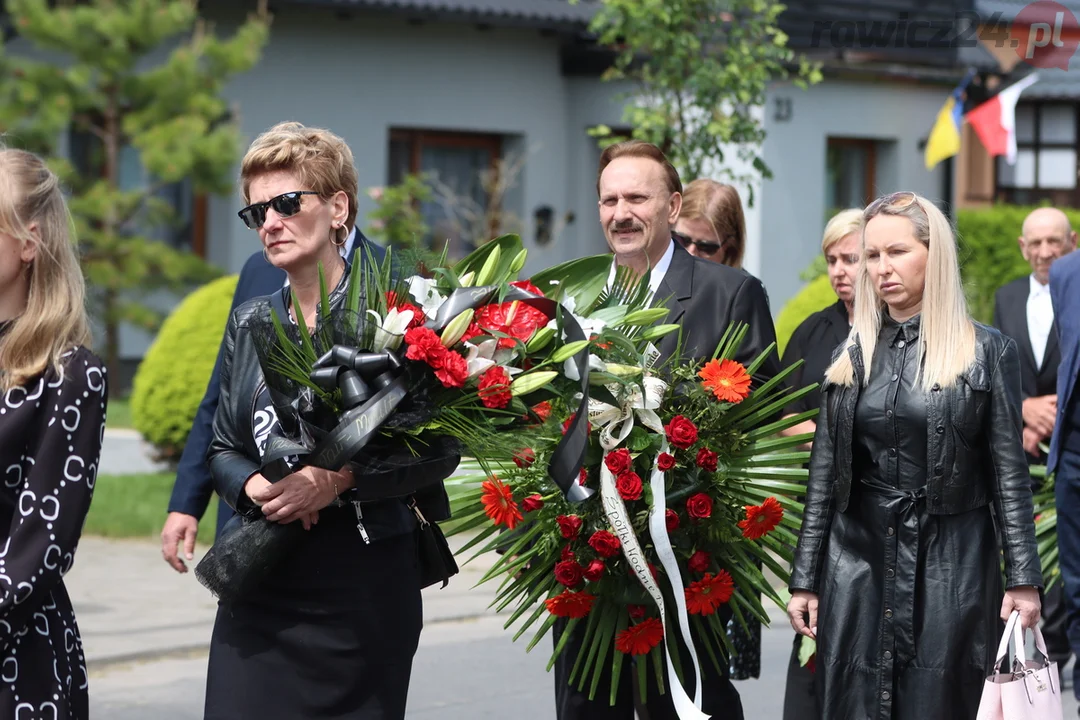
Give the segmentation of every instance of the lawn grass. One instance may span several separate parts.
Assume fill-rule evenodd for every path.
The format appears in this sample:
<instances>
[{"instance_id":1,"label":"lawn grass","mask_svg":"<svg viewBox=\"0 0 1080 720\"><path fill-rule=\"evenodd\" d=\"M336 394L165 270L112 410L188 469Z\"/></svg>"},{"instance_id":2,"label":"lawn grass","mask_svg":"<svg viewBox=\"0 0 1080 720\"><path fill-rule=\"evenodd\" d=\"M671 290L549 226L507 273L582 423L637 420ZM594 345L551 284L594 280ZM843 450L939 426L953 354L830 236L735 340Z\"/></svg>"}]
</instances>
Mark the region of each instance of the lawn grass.
<instances>
[{"instance_id":1,"label":"lawn grass","mask_svg":"<svg viewBox=\"0 0 1080 720\"><path fill-rule=\"evenodd\" d=\"M108 401L106 416L106 427L109 429L129 429L133 428L130 403L130 398L126 396L122 397L110 397Z\"/></svg>"},{"instance_id":2,"label":"lawn grass","mask_svg":"<svg viewBox=\"0 0 1080 720\"><path fill-rule=\"evenodd\" d=\"M151 474L117 475L101 475L97 479L93 498L84 529L84 534L118 538L158 538L167 514L167 508L175 478L175 473L156 473ZM214 497L200 523L198 537L200 543L208 542L213 539L218 503Z\"/></svg>"}]
</instances>

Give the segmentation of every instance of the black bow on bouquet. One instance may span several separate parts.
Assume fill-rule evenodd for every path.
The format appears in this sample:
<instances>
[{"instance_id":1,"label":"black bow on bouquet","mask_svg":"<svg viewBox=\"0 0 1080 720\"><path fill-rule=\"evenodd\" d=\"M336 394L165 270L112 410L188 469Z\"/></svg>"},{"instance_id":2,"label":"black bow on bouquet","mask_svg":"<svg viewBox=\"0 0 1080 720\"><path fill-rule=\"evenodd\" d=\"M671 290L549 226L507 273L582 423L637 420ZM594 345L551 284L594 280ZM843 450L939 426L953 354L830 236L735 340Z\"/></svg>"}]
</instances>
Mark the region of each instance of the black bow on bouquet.
<instances>
[{"instance_id":1,"label":"black bow on bouquet","mask_svg":"<svg viewBox=\"0 0 1080 720\"><path fill-rule=\"evenodd\" d=\"M337 471L357 457L378 431L393 415L408 392L403 363L395 353L389 350L378 353L366 352L336 344L316 362L310 375L312 382L328 391L339 390L344 411L335 427L327 433L306 423L306 434L321 436L312 446L275 434L268 440L263 459L263 474L278 480L292 471L285 458L298 458L301 464ZM273 568L285 548L304 532L300 523L281 524L258 517L252 519L236 516L194 570L198 580L222 601L232 602L248 594ZM373 488L357 499L378 499L378 488ZM431 462L431 457L421 457L416 462Z\"/></svg>"}]
</instances>

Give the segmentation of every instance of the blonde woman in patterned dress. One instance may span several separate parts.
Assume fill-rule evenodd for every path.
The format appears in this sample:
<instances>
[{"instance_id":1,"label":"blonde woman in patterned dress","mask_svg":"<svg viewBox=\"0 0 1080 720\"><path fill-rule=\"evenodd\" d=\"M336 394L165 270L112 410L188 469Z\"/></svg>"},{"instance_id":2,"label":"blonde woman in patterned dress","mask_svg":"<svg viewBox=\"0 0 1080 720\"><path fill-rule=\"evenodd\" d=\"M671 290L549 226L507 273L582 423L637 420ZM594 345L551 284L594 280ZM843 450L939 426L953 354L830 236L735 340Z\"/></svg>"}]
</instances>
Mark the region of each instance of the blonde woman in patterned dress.
<instances>
[{"instance_id":1,"label":"blonde woman in patterned dress","mask_svg":"<svg viewBox=\"0 0 1080 720\"><path fill-rule=\"evenodd\" d=\"M0 148L0 391L0 470L3 480L0 490L0 717L75 720L88 718L88 682L78 629L62 577L70 569L91 498L98 465L107 399L104 364L87 348L91 337L84 305L84 283L73 243L71 220L57 178L35 154Z\"/></svg>"}]
</instances>

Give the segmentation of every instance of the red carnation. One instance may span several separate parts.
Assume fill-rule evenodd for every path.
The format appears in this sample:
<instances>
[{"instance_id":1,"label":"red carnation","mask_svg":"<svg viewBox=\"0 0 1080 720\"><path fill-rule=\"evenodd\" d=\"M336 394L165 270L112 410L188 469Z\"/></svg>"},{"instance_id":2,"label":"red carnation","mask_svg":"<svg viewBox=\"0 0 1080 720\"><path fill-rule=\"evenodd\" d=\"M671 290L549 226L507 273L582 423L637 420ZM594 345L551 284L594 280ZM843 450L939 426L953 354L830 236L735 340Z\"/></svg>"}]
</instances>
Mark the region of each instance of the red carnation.
<instances>
[{"instance_id":1,"label":"red carnation","mask_svg":"<svg viewBox=\"0 0 1080 720\"><path fill-rule=\"evenodd\" d=\"M641 498L643 487L641 478L636 472L626 472L616 478L616 488L620 496L625 500L637 500Z\"/></svg>"},{"instance_id":2,"label":"red carnation","mask_svg":"<svg viewBox=\"0 0 1080 720\"><path fill-rule=\"evenodd\" d=\"M388 309L396 308L400 312L409 311L413 311L413 317L406 329L412 329L421 326L426 322L426 318L421 308L404 300L399 300L395 291L388 291L386 294L386 300Z\"/></svg>"},{"instance_id":3,"label":"red carnation","mask_svg":"<svg viewBox=\"0 0 1080 720\"><path fill-rule=\"evenodd\" d=\"M681 449L686 449L693 445L698 439L698 430L695 424L687 418L681 415L676 415L665 427L666 434L669 441L672 445Z\"/></svg>"},{"instance_id":4,"label":"red carnation","mask_svg":"<svg viewBox=\"0 0 1080 720\"><path fill-rule=\"evenodd\" d=\"M424 327L418 327L407 331L405 335L404 340L407 346L406 357L411 360L424 362L436 370L443 368L443 362L448 353L447 349L443 346L439 337L432 329Z\"/></svg>"},{"instance_id":5,"label":"red carnation","mask_svg":"<svg viewBox=\"0 0 1080 720\"><path fill-rule=\"evenodd\" d=\"M670 508L665 511L665 516L666 528L669 533L677 530L680 524L680 519L678 514Z\"/></svg>"},{"instance_id":6,"label":"red carnation","mask_svg":"<svg viewBox=\"0 0 1080 720\"><path fill-rule=\"evenodd\" d=\"M581 517L574 515L561 515L556 518L561 534L564 539L572 540L577 539L583 522Z\"/></svg>"},{"instance_id":7,"label":"red carnation","mask_svg":"<svg viewBox=\"0 0 1080 720\"><path fill-rule=\"evenodd\" d=\"M709 567L711 562L711 556L706 552L698 549L689 559L688 566L692 571L702 573L706 571Z\"/></svg>"},{"instance_id":8,"label":"red carnation","mask_svg":"<svg viewBox=\"0 0 1080 720\"><path fill-rule=\"evenodd\" d=\"M590 582L596 582L600 580L604 574L605 568L604 562L599 559L595 559L590 562L588 567L584 569L583 574L584 578Z\"/></svg>"},{"instance_id":9,"label":"red carnation","mask_svg":"<svg viewBox=\"0 0 1080 720\"><path fill-rule=\"evenodd\" d=\"M676 460L674 456L668 453L659 453L657 460L657 466L660 470L665 472L674 468L676 464Z\"/></svg>"},{"instance_id":10,"label":"red carnation","mask_svg":"<svg viewBox=\"0 0 1080 720\"><path fill-rule=\"evenodd\" d=\"M566 590L560 594L544 601L549 613L558 617L575 618L583 618L589 614L596 597L585 592L574 592Z\"/></svg>"},{"instance_id":11,"label":"red carnation","mask_svg":"<svg viewBox=\"0 0 1080 720\"><path fill-rule=\"evenodd\" d=\"M663 640L663 626L658 618L649 618L620 632L616 638L615 643L616 649L625 654L636 655L646 655Z\"/></svg>"},{"instance_id":12,"label":"red carnation","mask_svg":"<svg viewBox=\"0 0 1080 720\"><path fill-rule=\"evenodd\" d=\"M626 448L620 448L608 454L607 454L604 460L606 466L613 475L618 476L631 470L633 461L629 452Z\"/></svg>"},{"instance_id":13,"label":"red carnation","mask_svg":"<svg viewBox=\"0 0 1080 720\"><path fill-rule=\"evenodd\" d=\"M442 367L436 370L436 376L445 387L450 388L462 388L468 376L467 362L464 356L456 352L447 352L443 360Z\"/></svg>"},{"instance_id":14,"label":"red carnation","mask_svg":"<svg viewBox=\"0 0 1080 720\"><path fill-rule=\"evenodd\" d=\"M570 560L565 560L556 564L554 571L557 582L569 588L575 587L581 583L583 575L583 569L576 561Z\"/></svg>"},{"instance_id":15,"label":"red carnation","mask_svg":"<svg viewBox=\"0 0 1080 720\"><path fill-rule=\"evenodd\" d=\"M738 523L738 527L743 530L743 535L749 539L759 539L771 531L779 524L783 517L783 508L775 497L769 497L759 506L746 506L746 519Z\"/></svg>"},{"instance_id":16,"label":"red carnation","mask_svg":"<svg viewBox=\"0 0 1080 720\"><path fill-rule=\"evenodd\" d=\"M716 472L717 466L718 454L708 449L703 447L698 452L696 459L696 464L703 469L710 472Z\"/></svg>"},{"instance_id":17,"label":"red carnation","mask_svg":"<svg viewBox=\"0 0 1080 720\"><path fill-rule=\"evenodd\" d=\"M510 404L512 397L510 390L510 376L502 366L496 365L491 367L482 374L479 383L479 396L484 406L488 408L503 408Z\"/></svg>"},{"instance_id":18,"label":"red carnation","mask_svg":"<svg viewBox=\"0 0 1080 720\"><path fill-rule=\"evenodd\" d=\"M524 469L530 467L535 461L535 453L532 448L523 448L513 455L513 459L516 465L520 468Z\"/></svg>"},{"instance_id":19,"label":"red carnation","mask_svg":"<svg viewBox=\"0 0 1080 720\"><path fill-rule=\"evenodd\" d=\"M521 506L523 511L527 513L530 512L534 512L540 509L544 506L543 498L538 494L533 494L526 497L522 500Z\"/></svg>"},{"instance_id":20,"label":"red carnation","mask_svg":"<svg viewBox=\"0 0 1080 720\"><path fill-rule=\"evenodd\" d=\"M621 544L618 538L610 532L605 530L597 530L589 539L588 544L601 556L607 558L614 556L620 551Z\"/></svg>"},{"instance_id":21,"label":"red carnation","mask_svg":"<svg viewBox=\"0 0 1080 720\"><path fill-rule=\"evenodd\" d=\"M698 519L705 519L711 517L713 506L713 501L711 497L705 493L698 493L687 499L687 512L690 517Z\"/></svg>"}]
</instances>

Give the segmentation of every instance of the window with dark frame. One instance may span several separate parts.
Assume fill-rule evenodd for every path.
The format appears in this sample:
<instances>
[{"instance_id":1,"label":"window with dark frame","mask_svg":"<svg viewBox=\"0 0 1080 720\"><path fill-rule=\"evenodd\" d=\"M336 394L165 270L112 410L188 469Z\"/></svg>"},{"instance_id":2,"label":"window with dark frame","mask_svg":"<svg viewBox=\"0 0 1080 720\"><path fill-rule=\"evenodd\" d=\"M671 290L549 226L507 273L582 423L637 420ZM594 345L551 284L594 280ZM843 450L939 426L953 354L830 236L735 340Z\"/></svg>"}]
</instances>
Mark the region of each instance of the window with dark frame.
<instances>
[{"instance_id":1,"label":"window with dark frame","mask_svg":"<svg viewBox=\"0 0 1080 720\"><path fill-rule=\"evenodd\" d=\"M191 252L202 258L206 259L207 196L203 193L196 193L190 178L181 181L162 185L156 192L156 197L170 205L175 213L172 226L157 226L149 236L165 243L174 249ZM72 128L69 135L69 155L74 165L83 175L97 169L104 173L104 164L101 157L102 148L100 140L87 131ZM135 148L129 146L120 151L118 174L118 183L121 190L141 186L148 181Z\"/></svg>"},{"instance_id":2,"label":"window with dark frame","mask_svg":"<svg viewBox=\"0 0 1080 720\"><path fill-rule=\"evenodd\" d=\"M826 168L826 201L825 208L826 220L841 210L853 207L865 207L873 200L876 183L876 146L874 140L857 138L829 137L827 141Z\"/></svg>"},{"instance_id":3,"label":"window with dark frame","mask_svg":"<svg viewBox=\"0 0 1080 720\"><path fill-rule=\"evenodd\" d=\"M1058 206L1080 206L1077 184L1077 159L1076 144L1079 136L1077 104L1060 102L1028 102L1017 105L1015 113L1015 128L1017 144L1016 162L1011 166L1003 155L995 158L995 196L998 201L1016 204L1035 204L1047 200Z\"/></svg>"},{"instance_id":4,"label":"window with dark frame","mask_svg":"<svg viewBox=\"0 0 1080 720\"><path fill-rule=\"evenodd\" d=\"M488 209L490 199L482 181L482 172L496 169L502 153L503 140L499 135L444 131L402 129L394 128L390 133L388 178L389 184L398 184L409 174L431 173L439 183L455 196L469 199L481 208ZM450 240L449 252L452 257L464 255L471 250L472 239L455 237L450 216L443 202L435 200L422 204L421 212L427 225L431 228L429 242ZM487 228L489 238L497 234L499 228Z\"/></svg>"}]
</instances>

